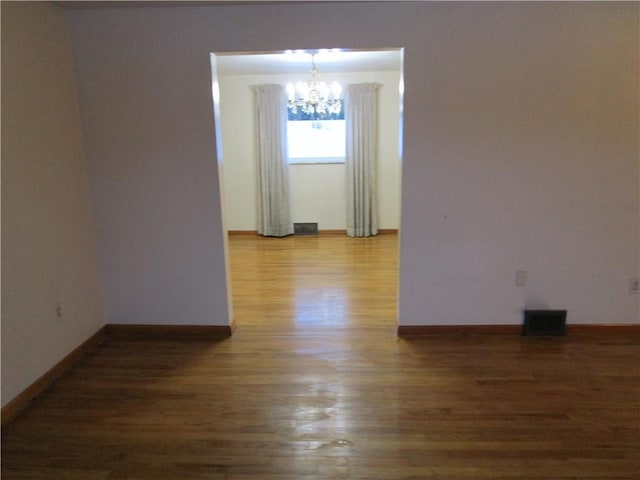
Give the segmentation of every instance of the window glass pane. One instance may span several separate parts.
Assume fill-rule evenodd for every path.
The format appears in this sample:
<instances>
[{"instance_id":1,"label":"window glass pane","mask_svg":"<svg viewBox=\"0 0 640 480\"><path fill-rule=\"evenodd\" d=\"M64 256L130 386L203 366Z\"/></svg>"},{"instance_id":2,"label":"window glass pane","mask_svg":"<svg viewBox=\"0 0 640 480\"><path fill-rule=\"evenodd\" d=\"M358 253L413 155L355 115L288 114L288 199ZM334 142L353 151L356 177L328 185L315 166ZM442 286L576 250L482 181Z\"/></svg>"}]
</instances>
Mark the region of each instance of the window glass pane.
<instances>
[{"instance_id":1,"label":"window glass pane","mask_svg":"<svg viewBox=\"0 0 640 480\"><path fill-rule=\"evenodd\" d=\"M329 161L344 161L346 145L345 138L345 120L305 120L303 121L287 121L287 128L289 155L290 160L294 162L301 159L321 159Z\"/></svg>"}]
</instances>

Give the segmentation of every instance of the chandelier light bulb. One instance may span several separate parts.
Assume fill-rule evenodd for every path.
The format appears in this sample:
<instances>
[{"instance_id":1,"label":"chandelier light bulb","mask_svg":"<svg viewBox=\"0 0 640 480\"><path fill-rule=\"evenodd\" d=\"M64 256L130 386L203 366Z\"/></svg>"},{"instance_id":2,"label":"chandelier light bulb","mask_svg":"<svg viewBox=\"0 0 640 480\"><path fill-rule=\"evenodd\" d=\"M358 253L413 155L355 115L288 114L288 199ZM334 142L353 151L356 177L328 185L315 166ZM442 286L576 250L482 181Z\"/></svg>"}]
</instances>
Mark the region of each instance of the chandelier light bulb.
<instances>
[{"instance_id":1,"label":"chandelier light bulb","mask_svg":"<svg viewBox=\"0 0 640 480\"><path fill-rule=\"evenodd\" d=\"M293 84L292 83L288 83L286 87L287 97L289 102L294 101L295 101L295 88Z\"/></svg>"},{"instance_id":2,"label":"chandelier light bulb","mask_svg":"<svg viewBox=\"0 0 640 480\"><path fill-rule=\"evenodd\" d=\"M342 93L342 89L341 85L336 82L332 82L331 89L332 95L334 99L338 99L340 98Z\"/></svg>"},{"instance_id":3,"label":"chandelier light bulb","mask_svg":"<svg viewBox=\"0 0 640 480\"><path fill-rule=\"evenodd\" d=\"M308 84L306 84L303 82L297 82L297 85L296 83L299 98L300 98L306 102L309 101L310 92L310 88Z\"/></svg>"}]
</instances>

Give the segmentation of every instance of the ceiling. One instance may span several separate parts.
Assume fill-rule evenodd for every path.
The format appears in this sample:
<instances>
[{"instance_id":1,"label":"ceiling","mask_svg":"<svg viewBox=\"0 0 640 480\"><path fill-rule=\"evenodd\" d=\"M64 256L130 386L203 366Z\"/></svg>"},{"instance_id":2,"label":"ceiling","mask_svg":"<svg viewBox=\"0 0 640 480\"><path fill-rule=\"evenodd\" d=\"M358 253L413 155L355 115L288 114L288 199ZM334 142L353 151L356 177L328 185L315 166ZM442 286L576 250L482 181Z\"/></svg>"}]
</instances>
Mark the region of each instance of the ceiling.
<instances>
[{"instance_id":1,"label":"ceiling","mask_svg":"<svg viewBox=\"0 0 640 480\"><path fill-rule=\"evenodd\" d=\"M223 75L274 74L282 73L287 74L308 73L311 69L311 55L315 54L315 63L319 73L339 73L373 71L400 71L402 67L402 53L400 49L373 50L355 50L322 49L318 50L300 50L275 53L216 54L218 74Z\"/></svg>"}]
</instances>

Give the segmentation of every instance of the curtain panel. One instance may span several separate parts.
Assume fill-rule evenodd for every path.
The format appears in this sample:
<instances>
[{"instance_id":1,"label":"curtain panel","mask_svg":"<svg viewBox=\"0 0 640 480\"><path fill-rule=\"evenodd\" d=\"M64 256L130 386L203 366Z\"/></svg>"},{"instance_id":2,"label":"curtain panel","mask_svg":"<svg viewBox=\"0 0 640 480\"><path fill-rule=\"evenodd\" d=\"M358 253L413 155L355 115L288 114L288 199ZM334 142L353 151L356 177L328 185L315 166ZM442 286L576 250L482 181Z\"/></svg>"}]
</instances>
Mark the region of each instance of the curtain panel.
<instances>
[{"instance_id":1,"label":"curtain panel","mask_svg":"<svg viewBox=\"0 0 640 480\"><path fill-rule=\"evenodd\" d=\"M376 165L377 155L377 92L379 85L374 83L350 84L345 93L346 147L347 203L347 234L352 237L365 237L376 235L378 231L377 222Z\"/></svg>"},{"instance_id":2,"label":"curtain panel","mask_svg":"<svg viewBox=\"0 0 640 480\"><path fill-rule=\"evenodd\" d=\"M290 213L290 197L289 176L287 154L287 99L285 89L280 85L260 85L254 87L256 103L257 152L258 172L258 233L264 236L270 236L281 237L293 234L293 226Z\"/></svg>"}]
</instances>

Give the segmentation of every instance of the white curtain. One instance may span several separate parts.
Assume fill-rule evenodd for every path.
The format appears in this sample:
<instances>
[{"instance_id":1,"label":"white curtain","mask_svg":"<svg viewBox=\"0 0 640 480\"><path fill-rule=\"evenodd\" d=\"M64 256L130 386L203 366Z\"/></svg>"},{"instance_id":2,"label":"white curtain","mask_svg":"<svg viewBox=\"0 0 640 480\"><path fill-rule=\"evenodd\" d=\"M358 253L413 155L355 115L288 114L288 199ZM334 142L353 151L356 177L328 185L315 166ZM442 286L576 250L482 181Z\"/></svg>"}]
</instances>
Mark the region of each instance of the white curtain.
<instances>
[{"instance_id":1,"label":"white curtain","mask_svg":"<svg viewBox=\"0 0 640 480\"><path fill-rule=\"evenodd\" d=\"M347 199L347 234L352 237L367 237L377 234L376 162L377 138L377 94L378 84L370 83L349 85L345 93L346 147Z\"/></svg>"},{"instance_id":2,"label":"white curtain","mask_svg":"<svg viewBox=\"0 0 640 480\"><path fill-rule=\"evenodd\" d=\"M280 237L293 234L293 225L291 221L289 198L290 197L286 131L287 117L286 91L281 85L260 85L254 87L256 98L256 112L258 167L258 233L267 236Z\"/></svg>"}]
</instances>

